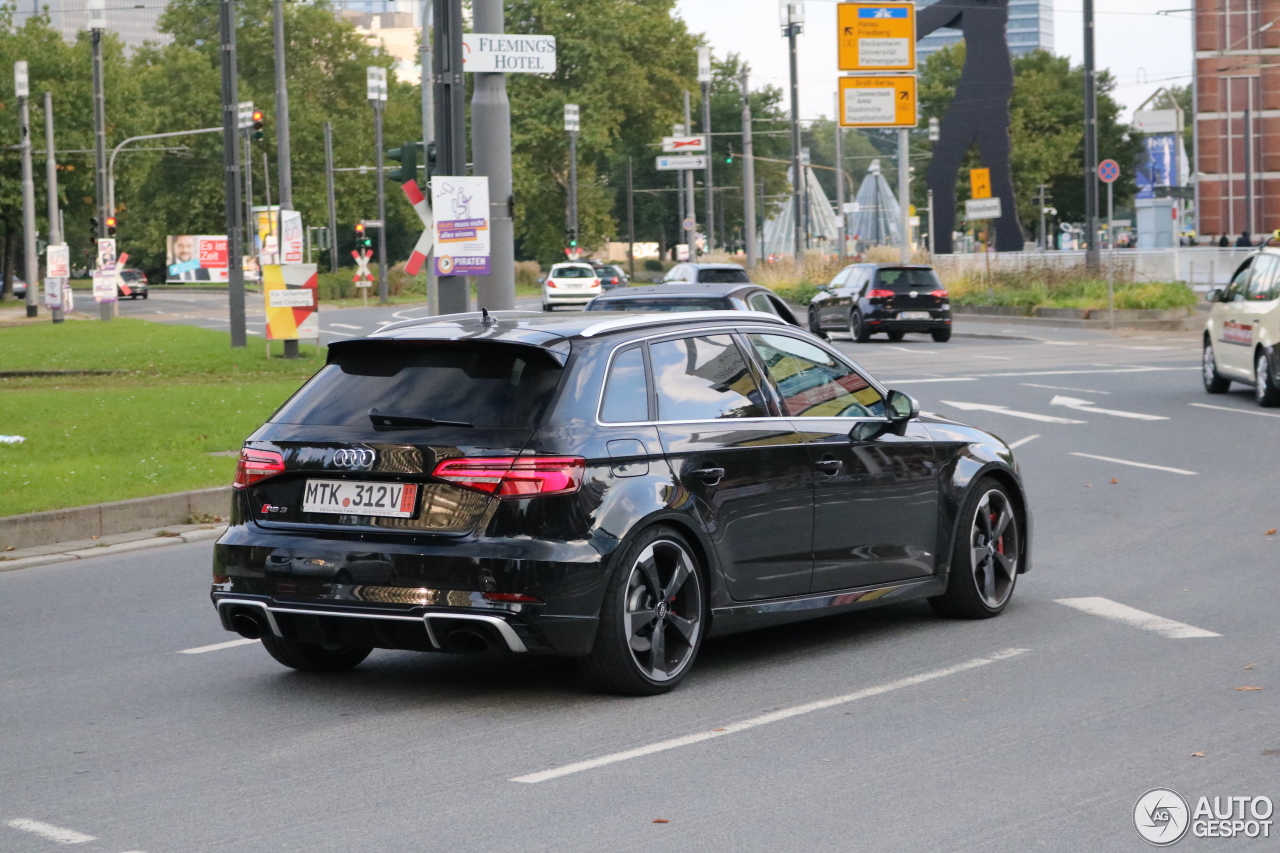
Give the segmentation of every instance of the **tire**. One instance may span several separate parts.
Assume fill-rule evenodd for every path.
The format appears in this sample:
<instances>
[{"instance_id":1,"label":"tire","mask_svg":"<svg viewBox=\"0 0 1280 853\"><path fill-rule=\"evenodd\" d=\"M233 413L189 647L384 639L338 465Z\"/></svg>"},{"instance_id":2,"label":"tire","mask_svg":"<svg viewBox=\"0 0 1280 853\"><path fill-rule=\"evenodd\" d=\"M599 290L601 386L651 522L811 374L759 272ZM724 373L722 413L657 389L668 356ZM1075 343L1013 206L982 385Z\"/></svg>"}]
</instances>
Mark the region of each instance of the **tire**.
<instances>
[{"instance_id":1,"label":"tire","mask_svg":"<svg viewBox=\"0 0 1280 853\"><path fill-rule=\"evenodd\" d=\"M886 334L890 342L899 342L904 339L905 335L904 331L891 331Z\"/></svg>"},{"instance_id":2,"label":"tire","mask_svg":"<svg viewBox=\"0 0 1280 853\"><path fill-rule=\"evenodd\" d=\"M1255 400L1260 407L1274 407L1280 404L1280 390L1276 386L1272 378L1272 373L1267 355L1264 350L1259 350L1255 359Z\"/></svg>"},{"instance_id":3,"label":"tire","mask_svg":"<svg viewBox=\"0 0 1280 853\"><path fill-rule=\"evenodd\" d=\"M551 312L554 310L554 306L544 302L541 307L543 312Z\"/></svg>"},{"instance_id":4,"label":"tire","mask_svg":"<svg viewBox=\"0 0 1280 853\"><path fill-rule=\"evenodd\" d=\"M811 306L808 311L808 328L811 333L817 336L821 337L823 333L817 312Z\"/></svg>"},{"instance_id":5,"label":"tire","mask_svg":"<svg viewBox=\"0 0 1280 853\"><path fill-rule=\"evenodd\" d=\"M142 294L142 298L143 300L147 300L149 296L149 291L148 293L144 293Z\"/></svg>"},{"instance_id":6,"label":"tire","mask_svg":"<svg viewBox=\"0 0 1280 853\"><path fill-rule=\"evenodd\" d=\"M854 341L858 343L868 343L871 337L871 333L863 320L861 313L855 309L850 315L850 320L849 324L850 334Z\"/></svg>"},{"instance_id":7,"label":"tire","mask_svg":"<svg viewBox=\"0 0 1280 853\"><path fill-rule=\"evenodd\" d=\"M951 338L952 331L949 327L944 329L935 329L931 330L931 336L934 342L941 343L947 343Z\"/></svg>"},{"instance_id":8,"label":"tire","mask_svg":"<svg viewBox=\"0 0 1280 853\"><path fill-rule=\"evenodd\" d=\"M1006 489L993 478L981 478L970 490L962 506L946 591L928 601L938 614L954 618L983 619L997 616L1004 610L1012 596L1022 553L1020 522L1015 506Z\"/></svg>"},{"instance_id":9,"label":"tire","mask_svg":"<svg viewBox=\"0 0 1280 853\"><path fill-rule=\"evenodd\" d=\"M372 647L362 646L352 646L330 647L324 645L294 641L268 634L260 639L269 654L279 663L297 670L308 672L337 672L349 670L360 664L372 651Z\"/></svg>"},{"instance_id":10,"label":"tire","mask_svg":"<svg viewBox=\"0 0 1280 853\"><path fill-rule=\"evenodd\" d=\"M706 622L707 607L703 571L685 537L665 525L647 528L621 549L602 604L598 629L592 653L580 660L580 668L587 681L599 691L632 696L651 696L669 692L687 677L701 646ZM650 590L661 586L662 594L655 599ZM654 636L663 638L656 654Z\"/></svg>"},{"instance_id":11,"label":"tire","mask_svg":"<svg viewBox=\"0 0 1280 853\"><path fill-rule=\"evenodd\" d=\"M1202 375L1205 391L1211 394L1221 394L1227 392L1230 386L1230 380L1218 373L1212 345L1210 341L1206 338L1204 345L1202 360Z\"/></svg>"}]
</instances>

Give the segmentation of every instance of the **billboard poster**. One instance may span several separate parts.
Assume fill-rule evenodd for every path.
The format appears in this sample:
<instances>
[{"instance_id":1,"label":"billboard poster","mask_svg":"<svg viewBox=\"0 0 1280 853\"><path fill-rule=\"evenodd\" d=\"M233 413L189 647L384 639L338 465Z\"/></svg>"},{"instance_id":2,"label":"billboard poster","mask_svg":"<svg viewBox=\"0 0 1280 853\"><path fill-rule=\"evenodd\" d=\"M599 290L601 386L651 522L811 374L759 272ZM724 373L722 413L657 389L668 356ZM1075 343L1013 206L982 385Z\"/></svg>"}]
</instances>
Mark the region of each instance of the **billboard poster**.
<instances>
[{"instance_id":1,"label":"billboard poster","mask_svg":"<svg viewBox=\"0 0 1280 853\"><path fill-rule=\"evenodd\" d=\"M228 278L227 238L223 235L179 235L167 237L167 268L166 283L199 282L226 282Z\"/></svg>"},{"instance_id":2,"label":"billboard poster","mask_svg":"<svg viewBox=\"0 0 1280 853\"><path fill-rule=\"evenodd\" d=\"M1138 189L1137 198L1154 198L1156 187L1178 186L1180 173L1178 152L1179 138L1174 133L1146 135L1143 139L1145 155L1136 172L1135 178Z\"/></svg>"},{"instance_id":3,"label":"billboard poster","mask_svg":"<svg viewBox=\"0 0 1280 853\"><path fill-rule=\"evenodd\" d=\"M431 182L431 197L436 229L435 248L435 267L437 275L487 275L490 271L490 241L488 176L463 177L437 176Z\"/></svg>"},{"instance_id":4,"label":"billboard poster","mask_svg":"<svg viewBox=\"0 0 1280 853\"><path fill-rule=\"evenodd\" d=\"M96 261L95 266L100 269L113 266L116 261L116 240L113 238L101 238L96 240Z\"/></svg>"},{"instance_id":5,"label":"billboard poster","mask_svg":"<svg viewBox=\"0 0 1280 853\"><path fill-rule=\"evenodd\" d=\"M277 205L257 206L253 208L255 224L254 233L253 254L258 256L262 264L287 264L302 263L304 259L304 236L301 213L294 210L281 211Z\"/></svg>"},{"instance_id":6,"label":"billboard poster","mask_svg":"<svg viewBox=\"0 0 1280 853\"><path fill-rule=\"evenodd\" d=\"M264 307L266 316L265 335L267 340L319 339L317 264L270 264L262 266Z\"/></svg>"},{"instance_id":7,"label":"billboard poster","mask_svg":"<svg viewBox=\"0 0 1280 853\"><path fill-rule=\"evenodd\" d=\"M70 278L70 254L68 244L64 243L48 245L46 251L47 278L65 279Z\"/></svg>"}]
</instances>

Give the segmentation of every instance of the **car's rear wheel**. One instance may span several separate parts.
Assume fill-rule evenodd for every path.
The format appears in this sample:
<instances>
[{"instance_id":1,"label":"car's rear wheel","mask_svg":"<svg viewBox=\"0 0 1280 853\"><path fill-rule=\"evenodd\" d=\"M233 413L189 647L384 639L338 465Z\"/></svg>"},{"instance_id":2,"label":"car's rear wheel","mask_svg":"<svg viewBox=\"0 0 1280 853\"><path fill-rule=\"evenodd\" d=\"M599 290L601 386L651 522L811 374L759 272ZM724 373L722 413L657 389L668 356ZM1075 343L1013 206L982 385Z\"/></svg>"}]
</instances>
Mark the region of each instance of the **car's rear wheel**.
<instances>
[{"instance_id":1,"label":"car's rear wheel","mask_svg":"<svg viewBox=\"0 0 1280 853\"><path fill-rule=\"evenodd\" d=\"M301 671L312 672L338 672L353 668L362 662L372 651L372 647L353 645L334 646L301 642L277 637L268 633L261 638L261 642L271 656L281 664Z\"/></svg>"},{"instance_id":2,"label":"car's rear wheel","mask_svg":"<svg viewBox=\"0 0 1280 853\"><path fill-rule=\"evenodd\" d=\"M959 529L953 548L951 567L946 592L928 600L938 614L957 618L982 619L997 616L1004 610L1014 591L1022 552L1020 524L1016 508L1006 489L992 478L978 480L962 506Z\"/></svg>"},{"instance_id":3,"label":"car's rear wheel","mask_svg":"<svg viewBox=\"0 0 1280 853\"><path fill-rule=\"evenodd\" d=\"M869 342L871 336L871 332L862 316L860 312L855 309L850 315L850 321L849 326L851 335L856 342L861 343Z\"/></svg>"},{"instance_id":4,"label":"car's rear wheel","mask_svg":"<svg viewBox=\"0 0 1280 853\"><path fill-rule=\"evenodd\" d=\"M1205 339L1202 360L1202 377L1206 393L1215 394L1225 393L1229 388L1230 380L1218 373L1212 345L1210 341Z\"/></svg>"},{"instance_id":5,"label":"car's rear wheel","mask_svg":"<svg viewBox=\"0 0 1280 853\"><path fill-rule=\"evenodd\" d=\"M543 312L552 312L554 307L548 303L544 302L541 307Z\"/></svg>"},{"instance_id":6,"label":"car's rear wheel","mask_svg":"<svg viewBox=\"0 0 1280 853\"><path fill-rule=\"evenodd\" d=\"M942 343L948 342L951 338L952 332L950 328L945 328L943 329L935 329L931 330L931 334L932 338L935 342Z\"/></svg>"},{"instance_id":7,"label":"car's rear wheel","mask_svg":"<svg viewBox=\"0 0 1280 853\"><path fill-rule=\"evenodd\" d=\"M892 342L898 342L904 340L905 334L903 331L891 331L887 333L888 339Z\"/></svg>"},{"instance_id":8,"label":"car's rear wheel","mask_svg":"<svg viewBox=\"0 0 1280 853\"><path fill-rule=\"evenodd\" d=\"M1259 350L1255 362L1255 399L1258 405L1264 407L1274 407L1280 403L1280 390L1276 386L1273 380L1268 357L1265 351Z\"/></svg>"},{"instance_id":9,"label":"car's rear wheel","mask_svg":"<svg viewBox=\"0 0 1280 853\"><path fill-rule=\"evenodd\" d=\"M668 692L683 680L692 666L702 643L706 606L702 570L685 538L670 527L654 526L643 531L623 549L607 589L593 651L579 662L584 675L595 688L612 693L642 696Z\"/></svg>"}]
</instances>

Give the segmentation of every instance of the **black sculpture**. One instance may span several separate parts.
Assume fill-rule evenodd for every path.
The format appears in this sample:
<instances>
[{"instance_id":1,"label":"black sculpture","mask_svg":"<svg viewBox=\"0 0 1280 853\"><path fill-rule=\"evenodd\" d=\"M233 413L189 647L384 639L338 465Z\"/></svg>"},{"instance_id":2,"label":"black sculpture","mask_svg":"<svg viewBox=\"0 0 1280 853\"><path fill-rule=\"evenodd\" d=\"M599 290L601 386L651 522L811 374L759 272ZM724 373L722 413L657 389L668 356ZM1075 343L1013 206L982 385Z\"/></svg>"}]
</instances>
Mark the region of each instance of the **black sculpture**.
<instances>
[{"instance_id":1,"label":"black sculpture","mask_svg":"<svg viewBox=\"0 0 1280 853\"><path fill-rule=\"evenodd\" d=\"M970 147L977 142L982 165L990 170L992 195L1001 199L1002 216L996 222L996 251L1022 251L1025 239L1017 214L1011 175L1010 104L1014 79L1012 62L1007 41L1008 0L941 0L917 12L917 39L945 26L963 31L967 55L954 98L940 122L940 137L934 148L925 181L933 192L934 252L951 253L956 213L955 189L958 172Z\"/></svg>"}]
</instances>

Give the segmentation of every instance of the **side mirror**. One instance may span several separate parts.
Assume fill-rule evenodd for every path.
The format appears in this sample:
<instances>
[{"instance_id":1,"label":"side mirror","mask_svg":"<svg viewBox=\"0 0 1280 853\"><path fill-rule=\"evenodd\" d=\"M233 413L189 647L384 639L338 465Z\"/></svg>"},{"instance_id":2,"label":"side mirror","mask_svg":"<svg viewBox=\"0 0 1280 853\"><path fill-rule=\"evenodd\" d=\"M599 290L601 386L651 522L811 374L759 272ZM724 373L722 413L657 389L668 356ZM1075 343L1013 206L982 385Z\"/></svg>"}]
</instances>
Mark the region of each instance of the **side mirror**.
<instances>
[{"instance_id":1,"label":"side mirror","mask_svg":"<svg viewBox=\"0 0 1280 853\"><path fill-rule=\"evenodd\" d=\"M904 435L908 422L915 419L919 416L919 405L917 400L908 394L895 390L890 390L886 402L889 420L898 435Z\"/></svg>"},{"instance_id":2,"label":"side mirror","mask_svg":"<svg viewBox=\"0 0 1280 853\"><path fill-rule=\"evenodd\" d=\"M1207 302L1214 303L1221 301L1223 291L1219 288L1214 288L1206 293L1205 298Z\"/></svg>"}]
</instances>

